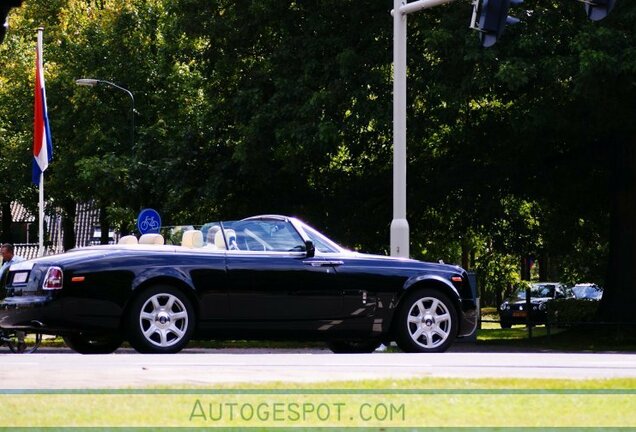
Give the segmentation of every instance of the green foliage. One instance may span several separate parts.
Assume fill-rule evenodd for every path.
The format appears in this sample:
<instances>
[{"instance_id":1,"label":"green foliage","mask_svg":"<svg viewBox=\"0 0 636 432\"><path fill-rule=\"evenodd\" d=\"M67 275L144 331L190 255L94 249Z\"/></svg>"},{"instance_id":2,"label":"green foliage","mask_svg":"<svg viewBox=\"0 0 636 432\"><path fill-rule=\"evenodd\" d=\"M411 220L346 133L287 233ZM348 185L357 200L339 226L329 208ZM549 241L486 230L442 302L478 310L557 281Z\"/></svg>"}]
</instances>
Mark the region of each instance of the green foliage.
<instances>
[{"instance_id":1,"label":"green foliage","mask_svg":"<svg viewBox=\"0 0 636 432\"><path fill-rule=\"evenodd\" d=\"M244 4L226 0L54 0L31 0L12 13L10 34L0 50L0 146L1 204L17 199L34 208L35 192L29 183L32 109L34 28L44 25L44 58L55 159L47 173L47 197L67 211L75 201L94 199L108 212L107 220L119 230L132 230L135 215L143 206L159 209L166 226L236 218L259 213L284 213L301 217L349 247L371 252L387 252L392 197L391 72L392 39L389 3L371 2L361 9L352 1L285 2L269 0ZM603 284L609 253L609 211L614 191L611 184L616 141L635 136L633 75L636 70L635 36L636 6L623 0L603 23L586 23L580 3L528 0L524 7L533 12L489 50L479 48L476 35L466 28L467 10L453 3L409 17L408 96L408 205L413 257L462 264L478 272L483 299L490 303L520 279L522 258L537 260L543 276L568 282L593 281ZM126 93L108 87L80 88L73 83L78 77L110 80L134 93L136 114ZM134 114L135 134L130 138Z\"/></svg>"},{"instance_id":2,"label":"green foliage","mask_svg":"<svg viewBox=\"0 0 636 432\"><path fill-rule=\"evenodd\" d=\"M481 300L481 305L493 305L498 306L497 300L501 300L504 296L512 291L512 287L518 285L520 280L518 258L512 255L508 255L502 254L492 249L487 249L479 256L474 268L478 276L478 284L480 288Z\"/></svg>"},{"instance_id":3,"label":"green foliage","mask_svg":"<svg viewBox=\"0 0 636 432\"><path fill-rule=\"evenodd\" d=\"M568 326L572 326L591 321L595 319L600 302L596 301L581 299L558 299L549 301L547 311L549 320L552 325L561 327Z\"/></svg>"}]
</instances>

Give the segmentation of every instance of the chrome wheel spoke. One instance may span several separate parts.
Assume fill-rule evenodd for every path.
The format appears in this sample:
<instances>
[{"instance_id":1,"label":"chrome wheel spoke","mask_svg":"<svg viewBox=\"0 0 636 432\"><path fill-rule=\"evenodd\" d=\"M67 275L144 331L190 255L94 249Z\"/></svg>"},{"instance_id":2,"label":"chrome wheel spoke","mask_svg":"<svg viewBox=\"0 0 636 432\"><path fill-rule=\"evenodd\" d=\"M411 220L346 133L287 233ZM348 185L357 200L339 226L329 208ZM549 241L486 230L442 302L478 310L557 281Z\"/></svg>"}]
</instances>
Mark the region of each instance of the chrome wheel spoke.
<instances>
[{"instance_id":1,"label":"chrome wheel spoke","mask_svg":"<svg viewBox=\"0 0 636 432\"><path fill-rule=\"evenodd\" d=\"M143 332L144 336L148 339L150 339L152 335L156 333L158 330L157 328L153 323L148 329Z\"/></svg>"},{"instance_id":2,"label":"chrome wheel spoke","mask_svg":"<svg viewBox=\"0 0 636 432\"><path fill-rule=\"evenodd\" d=\"M450 314L446 312L444 314L436 316L436 318L435 318L437 323L450 321Z\"/></svg>"},{"instance_id":3,"label":"chrome wheel spoke","mask_svg":"<svg viewBox=\"0 0 636 432\"><path fill-rule=\"evenodd\" d=\"M421 316L408 315L408 321L409 323L420 324L421 322Z\"/></svg>"},{"instance_id":4,"label":"chrome wheel spoke","mask_svg":"<svg viewBox=\"0 0 636 432\"><path fill-rule=\"evenodd\" d=\"M414 305L412 309L413 311L413 308L417 307L419 313L418 314L420 317L426 310L423 299L419 299Z\"/></svg>"},{"instance_id":5,"label":"chrome wheel spoke","mask_svg":"<svg viewBox=\"0 0 636 432\"><path fill-rule=\"evenodd\" d=\"M416 331L412 333L412 337L415 341L419 340L420 337L424 331L424 330L423 326L419 326Z\"/></svg>"},{"instance_id":6,"label":"chrome wheel spoke","mask_svg":"<svg viewBox=\"0 0 636 432\"><path fill-rule=\"evenodd\" d=\"M177 297L171 296L170 296L165 306L165 308L167 311L171 311L174 305L176 298Z\"/></svg>"},{"instance_id":7,"label":"chrome wheel spoke","mask_svg":"<svg viewBox=\"0 0 636 432\"><path fill-rule=\"evenodd\" d=\"M140 319L142 320L146 320L151 322L154 321L154 314L152 313L144 312L142 311L140 315Z\"/></svg>"},{"instance_id":8,"label":"chrome wheel spoke","mask_svg":"<svg viewBox=\"0 0 636 432\"><path fill-rule=\"evenodd\" d=\"M428 347L429 348L433 347L433 342L432 333L430 330L426 330L424 333L425 335L425 339L424 346Z\"/></svg>"},{"instance_id":9,"label":"chrome wheel spoke","mask_svg":"<svg viewBox=\"0 0 636 432\"><path fill-rule=\"evenodd\" d=\"M171 326L169 330L175 334L178 338L179 339L186 333L181 329L175 326Z\"/></svg>"},{"instance_id":10,"label":"chrome wheel spoke","mask_svg":"<svg viewBox=\"0 0 636 432\"><path fill-rule=\"evenodd\" d=\"M158 300L158 296L154 296L151 298L151 302L153 306L153 312L155 312L162 308Z\"/></svg>"},{"instance_id":11,"label":"chrome wheel spoke","mask_svg":"<svg viewBox=\"0 0 636 432\"><path fill-rule=\"evenodd\" d=\"M431 331L433 332L431 333L436 334L439 336L444 340L447 338L449 333L445 331L438 326L436 328Z\"/></svg>"},{"instance_id":12,"label":"chrome wheel spoke","mask_svg":"<svg viewBox=\"0 0 636 432\"><path fill-rule=\"evenodd\" d=\"M187 319L188 315L187 312L183 311L179 312L171 314L171 318L175 321L178 320Z\"/></svg>"},{"instance_id":13,"label":"chrome wheel spoke","mask_svg":"<svg viewBox=\"0 0 636 432\"><path fill-rule=\"evenodd\" d=\"M437 310L440 304L439 300L435 299L433 299L431 306L428 310L429 311L434 315L437 313Z\"/></svg>"}]
</instances>

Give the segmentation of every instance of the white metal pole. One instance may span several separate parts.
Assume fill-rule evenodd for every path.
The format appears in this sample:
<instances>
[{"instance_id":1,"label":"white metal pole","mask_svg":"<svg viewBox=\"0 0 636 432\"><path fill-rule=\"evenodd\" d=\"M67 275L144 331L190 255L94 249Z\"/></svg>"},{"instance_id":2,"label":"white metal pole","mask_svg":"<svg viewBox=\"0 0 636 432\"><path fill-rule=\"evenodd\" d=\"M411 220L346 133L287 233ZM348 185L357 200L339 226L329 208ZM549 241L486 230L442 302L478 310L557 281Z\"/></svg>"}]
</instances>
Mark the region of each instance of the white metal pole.
<instances>
[{"instance_id":1,"label":"white metal pole","mask_svg":"<svg viewBox=\"0 0 636 432\"><path fill-rule=\"evenodd\" d=\"M393 171L393 217L390 230L390 244L391 256L408 258L410 254L409 224L406 218L406 174L407 162L406 139L406 101L407 79L406 71L407 47L407 14L426 9L454 1L455 0L420 0L409 3L405 0L394 0L394 7L391 12L394 22L394 34L393 49L394 53L393 66L394 81L393 92L393 147L394 152Z\"/></svg>"},{"instance_id":2,"label":"white metal pole","mask_svg":"<svg viewBox=\"0 0 636 432\"><path fill-rule=\"evenodd\" d=\"M44 236L44 175L43 170L40 174L39 185L39 214L38 218L39 220L38 237L39 241L38 246L38 256L44 256L44 242L43 244ZM42 57L43 51L43 33L44 29L40 27L37 34L37 49L39 60L38 67L40 71L44 71L42 65L43 61Z\"/></svg>"},{"instance_id":3,"label":"white metal pole","mask_svg":"<svg viewBox=\"0 0 636 432\"><path fill-rule=\"evenodd\" d=\"M406 56L407 50L406 46L407 34L407 15L399 12L393 14L394 26L394 38L393 49L394 53L393 64L394 83L393 88L393 215L390 231L390 244L391 256L402 257L409 257L409 226L406 217L406 87ZM406 0L394 0L394 11L398 11L406 4Z\"/></svg>"},{"instance_id":4,"label":"white metal pole","mask_svg":"<svg viewBox=\"0 0 636 432\"><path fill-rule=\"evenodd\" d=\"M39 188L39 225L38 234L39 238L38 251L38 256L44 256L44 242L43 244L44 236L44 173L42 172L40 173Z\"/></svg>"}]
</instances>

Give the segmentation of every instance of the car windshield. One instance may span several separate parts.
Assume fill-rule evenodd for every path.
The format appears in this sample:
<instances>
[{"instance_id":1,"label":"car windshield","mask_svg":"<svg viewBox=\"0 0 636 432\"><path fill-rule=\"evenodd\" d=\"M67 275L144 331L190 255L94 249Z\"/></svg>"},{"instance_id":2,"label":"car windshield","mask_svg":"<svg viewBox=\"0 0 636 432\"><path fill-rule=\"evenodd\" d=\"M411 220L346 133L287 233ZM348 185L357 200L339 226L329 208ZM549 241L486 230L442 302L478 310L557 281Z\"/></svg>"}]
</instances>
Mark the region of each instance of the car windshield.
<instances>
[{"instance_id":1,"label":"car windshield","mask_svg":"<svg viewBox=\"0 0 636 432\"><path fill-rule=\"evenodd\" d=\"M533 284L530 288L530 292L531 298L551 297L551 298L555 297L556 284ZM523 286L516 291L516 296L521 299L526 299L526 291Z\"/></svg>"},{"instance_id":2,"label":"car windshield","mask_svg":"<svg viewBox=\"0 0 636 432\"><path fill-rule=\"evenodd\" d=\"M314 244L316 250L322 253L335 253L343 250L344 249L311 227L301 222L301 228Z\"/></svg>"},{"instance_id":3,"label":"car windshield","mask_svg":"<svg viewBox=\"0 0 636 432\"><path fill-rule=\"evenodd\" d=\"M305 250L305 244L302 238L290 222L285 220L265 219L249 219L238 221L222 222L221 227L224 231L227 243L227 248L231 250L264 251L284 252Z\"/></svg>"},{"instance_id":4,"label":"car windshield","mask_svg":"<svg viewBox=\"0 0 636 432\"><path fill-rule=\"evenodd\" d=\"M602 288L594 285L575 285L572 289L576 298L579 299L592 299L597 300L602 298L603 292Z\"/></svg>"}]
</instances>

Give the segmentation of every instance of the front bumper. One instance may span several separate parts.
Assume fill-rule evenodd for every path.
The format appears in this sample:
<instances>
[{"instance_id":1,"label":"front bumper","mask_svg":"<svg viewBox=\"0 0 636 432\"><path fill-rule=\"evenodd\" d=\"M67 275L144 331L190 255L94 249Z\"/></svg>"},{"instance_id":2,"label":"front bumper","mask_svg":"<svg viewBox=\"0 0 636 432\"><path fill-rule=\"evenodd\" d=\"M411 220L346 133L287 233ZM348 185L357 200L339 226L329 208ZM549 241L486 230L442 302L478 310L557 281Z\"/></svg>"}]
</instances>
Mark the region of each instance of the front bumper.
<instances>
[{"instance_id":1,"label":"front bumper","mask_svg":"<svg viewBox=\"0 0 636 432\"><path fill-rule=\"evenodd\" d=\"M459 326L458 336L463 337L467 337L473 335L477 329L479 316L480 315L479 298L473 303L464 301ZM473 304L466 304L471 303Z\"/></svg>"},{"instance_id":2,"label":"front bumper","mask_svg":"<svg viewBox=\"0 0 636 432\"><path fill-rule=\"evenodd\" d=\"M531 311L523 310L507 310L499 312L500 320L502 323L515 324L527 324L529 320L531 324L545 324L547 315L546 311L538 310L529 310Z\"/></svg>"}]
</instances>

